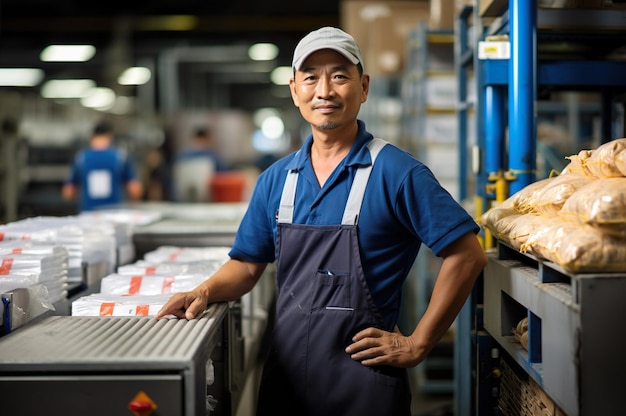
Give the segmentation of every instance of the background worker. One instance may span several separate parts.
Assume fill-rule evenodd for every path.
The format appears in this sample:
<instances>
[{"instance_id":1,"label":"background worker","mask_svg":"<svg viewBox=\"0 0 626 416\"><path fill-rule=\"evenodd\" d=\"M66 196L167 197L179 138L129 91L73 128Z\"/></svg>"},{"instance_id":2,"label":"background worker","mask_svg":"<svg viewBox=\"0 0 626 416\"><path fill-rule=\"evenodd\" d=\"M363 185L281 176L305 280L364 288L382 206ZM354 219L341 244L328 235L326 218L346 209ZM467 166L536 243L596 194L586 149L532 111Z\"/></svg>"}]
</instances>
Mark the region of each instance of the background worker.
<instances>
[{"instance_id":1,"label":"background worker","mask_svg":"<svg viewBox=\"0 0 626 416\"><path fill-rule=\"evenodd\" d=\"M297 45L293 58L294 77L289 81L292 99L313 131L300 150L280 159L260 175L230 254L231 258L220 270L192 291L175 294L155 317L171 315L190 320L212 303L237 299L254 287L268 263L276 261L278 294L272 340L259 391L257 415L410 415L410 391L406 369L419 364L439 341L459 313L487 259L477 239L478 225L438 182L426 166L401 149L373 137L356 117L368 94L370 78L363 71L361 51L352 36L336 28L325 27L307 34ZM427 310L411 333L403 335L397 327L402 288L422 243L443 259Z\"/></svg>"},{"instance_id":2,"label":"background worker","mask_svg":"<svg viewBox=\"0 0 626 416\"><path fill-rule=\"evenodd\" d=\"M141 199L143 192L143 186L135 171L134 165L126 153L113 147L113 127L108 121L102 121L95 126L91 135L88 148L81 151L75 156L70 173L62 188L63 199L70 200L79 196L79 211L89 211L107 205L120 203L127 200L136 201Z\"/></svg>"},{"instance_id":3,"label":"background worker","mask_svg":"<svg viewBox=\"0 0 626 416\"><path fill-rule=\"evenodd\" d=\"M213 133L209 127L199 127L194 131L191 146L180 152L175 159L173 172L174 178L174 193L177 201L186 202L207 202L211 200L210 189L210 183L215 173L223 171L226 169L221 157L215 149L215 145Z\"/></svg>"}]
</instances>

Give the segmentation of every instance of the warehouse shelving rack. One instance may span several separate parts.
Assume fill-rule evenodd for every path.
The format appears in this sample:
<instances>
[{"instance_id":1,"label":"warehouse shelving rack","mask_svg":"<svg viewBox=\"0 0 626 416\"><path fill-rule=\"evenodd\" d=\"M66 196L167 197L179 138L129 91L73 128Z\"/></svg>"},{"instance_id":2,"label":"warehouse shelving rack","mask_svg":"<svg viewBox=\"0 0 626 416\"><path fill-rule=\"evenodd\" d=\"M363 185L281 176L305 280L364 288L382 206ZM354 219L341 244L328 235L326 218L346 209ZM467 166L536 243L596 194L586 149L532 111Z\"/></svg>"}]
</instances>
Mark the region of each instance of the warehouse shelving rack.
<instances>
[{"instance_id":1,"label":"warehouse shelving rack","mask_svg":"<svg viewBox=\"0 0 626 416\"><path fill-rule=\"evenodd\" d=\"M619 414L623 405L622 390L623 372L626 362L623 352L626 348L626 334L613 326L614 317L626 315L626 304L622 301L626 290L626 273L572 273L555 264L527 255L500 243L497 252L492 254L485 272L485 296L484 317L485 328L507 355L513 361L548 394L552 401L567 415L600 415ZM512 329L524 318L528 318L528 345L525 349L515 338Z\"/></svg>"},{"instance_id":2,"label":"warehouse shelving rack","mask_svg":"<svg viewBox=\"0 0 626 416\"><path fill-rule=\"evenodd\" d=\"M606 141L622 136L615 126L615 98L626 89L626 62L607 58L611 51L625 44L623 34L624 10L592 10L538 9L536 0L511 0L500 15L485 28L476 3L463 7L457 16L455 31L455 56L459 90L458 106L459 144L467 138L467 113L471 108L476 114L477 147L472 154L472 171L477 189L477 212L486 211L493 200L501 201L535 180L537 88L547 87L559 90L597 91L601 93L602 139ZM458 332L468 334L455 362L458 368L456 415L491 415L495 406L493 389L497 389L498 355L503 354L515 362L554 397L555 401L571 415L606 414L602 409L611 409L612 403L598 403L597 392L589 383L600 382L601 375L593 371L584 371L589 366L580 361L575 369L553 357L543 357L544 365L548 359L563 365L572 379L563 381L563 386L555 387L554 373L544 375L536 364L538 343L550 346L568 342L542 326L543 339L531 343L528 354L523 360L504 338L497 324L488 320L503 319L502 304L493 305L505 295L494 294L486 287L498 279L509 279L511 284L522 284L513 269L506 267L481 279L470 300L460 315ZM477 44L491 35L509 35L510 59L478 59ZM560 42L587 45L584 56L571 57L566 54L553 56L538 52L538 47ZM509 297L508 305L523 305L514 310L527 312L536 329L542 320L523 299L514 292ZM468 73L473 70L477 89L476 102L467 100ZM600 335L594 325L607 329L601 322L584 322L586 331ZM569 322L577 318L574 312L561 317ZM569 279L570 290L576 290L576 279ZM585 313L593 314L597 305L589 305ZM492 249L488 236L484 236L487 248ZM544 303L559 303L544 296ZM474 38L469 41L471 19ZM491 259L487 270L493 269L495 261ZM508 126L508 149L504 148ZM573 393L571 383L579 383ZM580 407L581 399L586 401L586 407ZM619 335L617 341L623 343L623 336ZM620 294L624 295L624 287L619 287ZM607 390L613 387L601 383ZM571 361L581 358L570 356ZM596 409L588 408L592 402ZM597 350L591 354L603 354Z\"/></svg>"},{"instance_id":3,"label":"warehouse shelving rack","mask_svg":"<svg viewBox=\"0 0 626 416\"><path fill-rule=\"evenodd\" d=\"M456 138L455 102L457 89L454 68L454 32L450 29L429 29L427 22L422 21L410 32L407 41L407 60L402 80L403 124L403 135L411 145L410 150L417 158L428 166L443 186L456 198L458 197L458 174L454 163L451 167L449 160L459 159ZM455 327L443 338L424 361L411 372L420 391L427 393L452 393L454 388L454 373ZM426 311L441 262L429 248L422 246L411 273L417 277L408 281L403 295L405 308L404 317L410 316L411 322L407 322L407 327L413 328ZM406 305L413 309L409 311Z\"/></svg>"}]
</instances>

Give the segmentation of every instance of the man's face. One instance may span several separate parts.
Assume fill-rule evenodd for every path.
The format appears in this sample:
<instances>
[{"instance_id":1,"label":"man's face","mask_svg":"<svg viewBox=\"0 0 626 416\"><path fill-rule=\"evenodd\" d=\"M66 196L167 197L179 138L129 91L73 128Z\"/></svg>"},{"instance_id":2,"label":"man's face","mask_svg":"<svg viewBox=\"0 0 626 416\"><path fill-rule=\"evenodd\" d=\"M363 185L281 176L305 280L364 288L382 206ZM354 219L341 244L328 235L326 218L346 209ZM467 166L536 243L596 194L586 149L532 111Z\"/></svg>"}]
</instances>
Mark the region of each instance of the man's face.
<instances>
[{"instance_id":1,"label":"man's face","mask_svg":"<svg viewBox=\"0 0 626 416\"><path fill-rule=\"evenodd\" d=\"M324 49L311 54L304 62L301 69L296 71L295 76L290 81L290 87L293 101L300 111L305 120L315 128L323 130L333 129L354 121L358 114L361 104L366 101L369 87L369 75L361 76L356 66L341 54L329 49Z\"/></svg>"}]
</instances>

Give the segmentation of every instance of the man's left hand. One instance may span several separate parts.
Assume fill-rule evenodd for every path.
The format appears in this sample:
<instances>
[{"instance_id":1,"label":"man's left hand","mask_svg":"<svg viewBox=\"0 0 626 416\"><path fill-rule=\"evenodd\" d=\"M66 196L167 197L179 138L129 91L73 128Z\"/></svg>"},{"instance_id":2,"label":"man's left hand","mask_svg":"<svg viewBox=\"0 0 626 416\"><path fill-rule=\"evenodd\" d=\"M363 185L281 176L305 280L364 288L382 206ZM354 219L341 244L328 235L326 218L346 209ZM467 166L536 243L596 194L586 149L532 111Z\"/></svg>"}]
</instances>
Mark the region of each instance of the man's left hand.
<instances>
[{"instance_id":1,"label":"man's left hand","mask_svg":"<svg viewBox=\"0 0 626 416\"><path fill-rule=\"evenodd\" d=\"M415 366L421 361L420 354L413 339L402 334L396 326L394 332L390 332L371 327L358 332L352 339L353 343L347 347L345 351L350 354L352 359L359 361L366 366L371 366L386 365L396 367L407 368Z\"/></svg>"}]
</instances>

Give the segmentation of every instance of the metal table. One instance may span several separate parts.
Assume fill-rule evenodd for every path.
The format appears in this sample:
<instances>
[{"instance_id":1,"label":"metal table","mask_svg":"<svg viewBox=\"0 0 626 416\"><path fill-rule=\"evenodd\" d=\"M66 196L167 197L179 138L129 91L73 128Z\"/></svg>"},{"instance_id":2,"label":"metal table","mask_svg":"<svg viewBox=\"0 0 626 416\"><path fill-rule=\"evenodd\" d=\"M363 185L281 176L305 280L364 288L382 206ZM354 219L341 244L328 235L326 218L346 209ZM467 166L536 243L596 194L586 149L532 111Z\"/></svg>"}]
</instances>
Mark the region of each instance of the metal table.
<instances>
[{"instance_id":1,"label":"metal table","mask_svg":"<svg viewBox=\"0 0 626 416\"><path fill-rule=\"evenodd\" d=\"M142 414L177 416L203 416L207 414L207 363L214 348L222 339L222 326L228 311L228 304L215 304L200 318L191 321L127 317L80 317L58 316L48 317L24 327L0 340L0 390L3 396L3 413L13 415L49 414L106 416L131 414L135 411L146 411Z\"/></svg>"}]
</instances>

